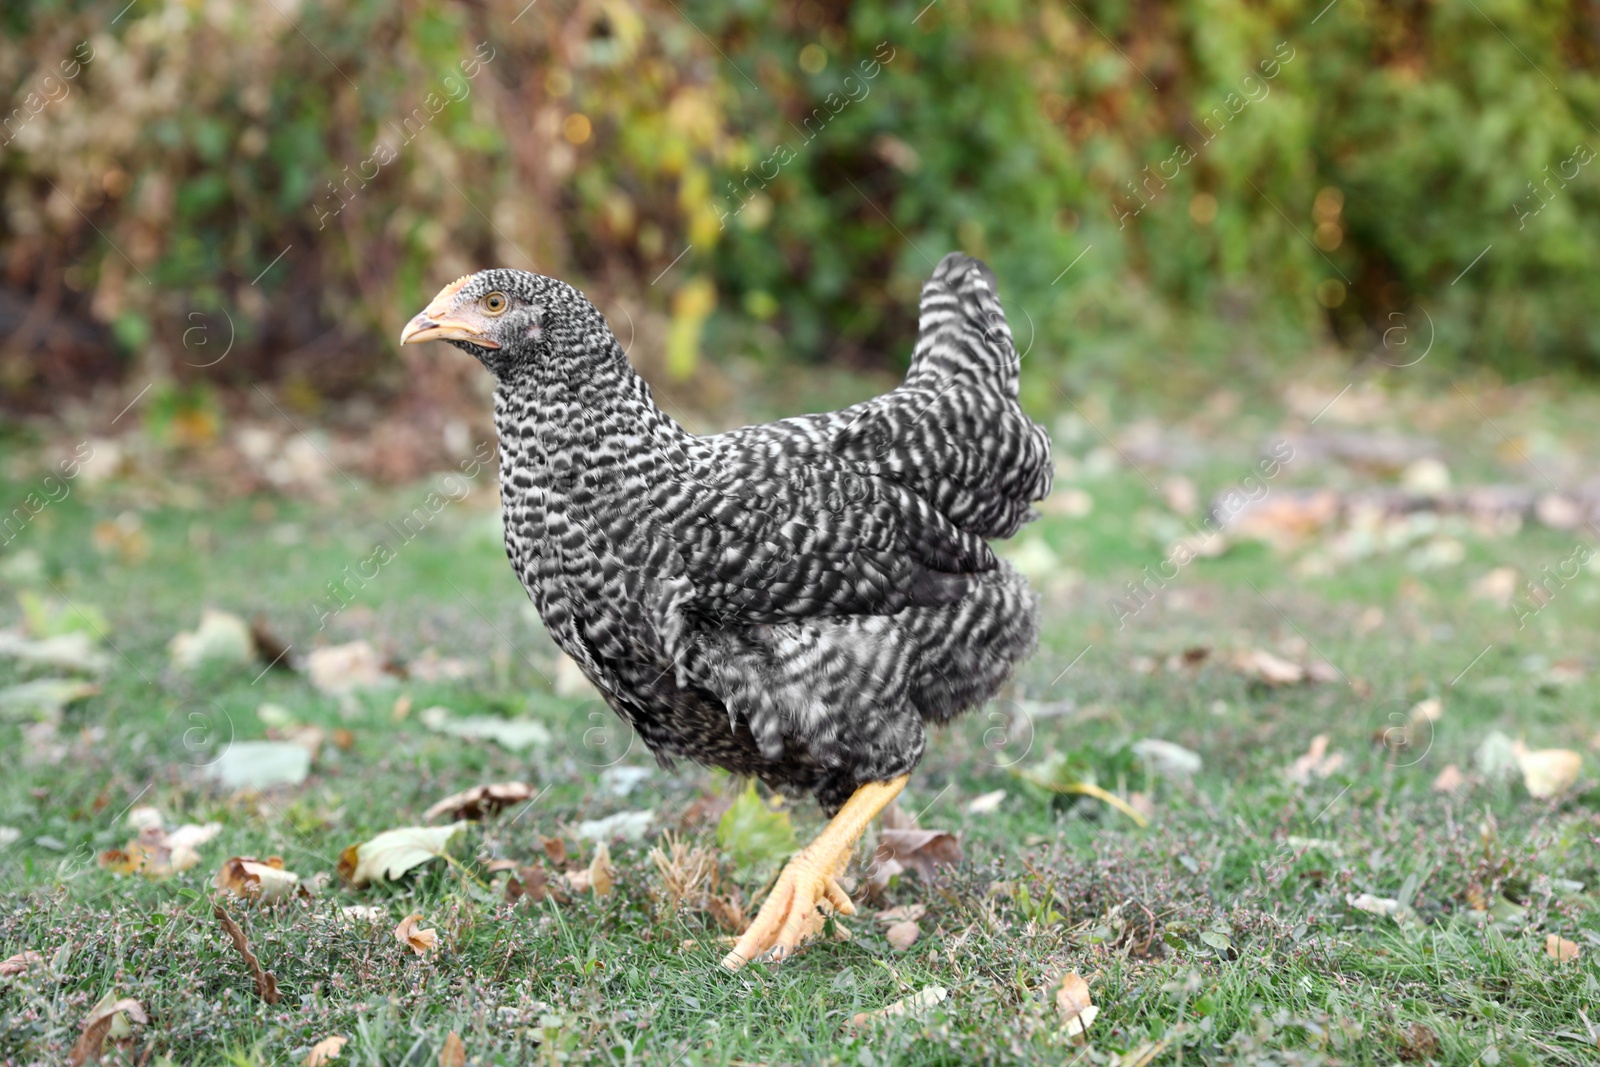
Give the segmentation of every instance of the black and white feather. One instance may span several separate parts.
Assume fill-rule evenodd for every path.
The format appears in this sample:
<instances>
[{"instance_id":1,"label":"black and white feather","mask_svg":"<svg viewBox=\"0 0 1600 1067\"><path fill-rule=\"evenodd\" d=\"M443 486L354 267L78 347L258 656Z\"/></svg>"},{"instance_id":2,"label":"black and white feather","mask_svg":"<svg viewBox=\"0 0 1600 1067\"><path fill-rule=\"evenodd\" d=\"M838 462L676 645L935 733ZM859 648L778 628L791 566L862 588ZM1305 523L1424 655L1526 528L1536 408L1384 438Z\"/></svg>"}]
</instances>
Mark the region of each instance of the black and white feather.
<instances>
[{"instance_id":1,"label":"black and white feather","mask_svg":"<svg viewBox=\"0 0 1600 1067\"><path fill-rule=\"evenodd\" d=\"M599 312L577 290L559 281L520 271L488 270L457 284L458 302L504 293L511 308L492 322L495 349L455 339L495 373L506 552L554 639L660 758L682 757L760 778L782 792L812 792L831 814L859 785L908 773L923 755L926 723L940 724L994 696L1036 641L1037 605L1022 576L992 553L985 539L1011 537L1049 490L1052 470L1048 434L1024 415L1017 401L1019 362L990 270L974 258L951 253L923 288L917 344L905 382L892 392L843 410L703 436L691 434L659 409Z\"/></svg>"}]
</instances>

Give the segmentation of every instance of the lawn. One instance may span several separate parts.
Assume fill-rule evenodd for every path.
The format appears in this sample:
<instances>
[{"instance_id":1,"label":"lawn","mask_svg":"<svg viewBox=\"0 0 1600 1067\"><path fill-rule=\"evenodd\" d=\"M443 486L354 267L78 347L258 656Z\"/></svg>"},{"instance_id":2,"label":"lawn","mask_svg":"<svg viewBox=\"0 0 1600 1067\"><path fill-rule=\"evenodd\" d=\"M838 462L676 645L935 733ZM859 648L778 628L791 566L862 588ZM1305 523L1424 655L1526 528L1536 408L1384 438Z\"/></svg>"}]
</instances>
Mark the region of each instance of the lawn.
<instances>
[{"instance_id":1,"label":"lawn","mask_svg":"<svg viewBox=\"0 0 1600 1067\"><path fill-rule=\"evenodd\" d=\"M1343 380L1256 406L1222 394L1192 408L1139 420L1084 400L1054 422L1061 473L1043 519L1006 550L1036 578L1046 614L1042 645L1006 697L936 735L899 808L924 828L957 834L962 859L873 888L856 872L857 917L789 963L721 971L729 907L752 910L791 825L802 841L823 822L810 801L773 809L721 774L685 765L662 769L562 667L504 561L489 471L468 492L437 477L402 489L355 488L333 475L317 494L227 496L179 460L83 477L0 550L0 624L25 636L85 631L105 662L59 711L0 694L0 959L39 953L0 983L0 1062L62 1062L102 997L133 998L148 1022L119 1018L104 1042L107 1063L304 1063L326 1037L347 1038L336 1063L453 1063L453 1031L472 1063L1351 1063L1593 1063L1600 1055L1600 795L1594 772L1600 729L1600 564L1576 567L1531 600L1521 582L1557 573L1595 534L1562 522L1426 507L1383 516L1348 505L1365 492L1405 485L1425 498L1450 486L1576 484L1595 449L1594 399L1520 391L1386 393L1363 384L1318 415ZM341 852L386 830L423 824L430 804L470 786L525 781L534 795L461 830L441 858L360 888L340 878ZM260 621L287 654L177 666L168 645L209 607ZM117 867L152 807L166 825L220 823L192 866L160 878ZM275 738L315 754L303 781L238 790L214 778L232 745ZM230 857L279 857L307 890L272 905L218 896L211 880ZM1230 531L1173 569L1169 546L1196 531L1212 497L1262 484L1254 539ZM0 500L23 500L77 441L29 441L0 475ZM394 670L306 670L312 651L368 641ZM267 1004L213 909L219 900L279 990ZM436 728L483 717L524 725L521 749ZM0 691L74 673L0 657ZM1056 996L1066 973L1086 979L1096 1012L1069 1022ZM415 913L438 943L415 952L393 931ZM1422 456L1375 460L1364 444L1393 438ZM916 993L928 1008L852 1022ZM1268 478L1258 465L1286 440L1294 455ZM1319 513L1315 487L1343 510ZM507 903L509 879L532 891Z\"/></svg>"}]
</instances>

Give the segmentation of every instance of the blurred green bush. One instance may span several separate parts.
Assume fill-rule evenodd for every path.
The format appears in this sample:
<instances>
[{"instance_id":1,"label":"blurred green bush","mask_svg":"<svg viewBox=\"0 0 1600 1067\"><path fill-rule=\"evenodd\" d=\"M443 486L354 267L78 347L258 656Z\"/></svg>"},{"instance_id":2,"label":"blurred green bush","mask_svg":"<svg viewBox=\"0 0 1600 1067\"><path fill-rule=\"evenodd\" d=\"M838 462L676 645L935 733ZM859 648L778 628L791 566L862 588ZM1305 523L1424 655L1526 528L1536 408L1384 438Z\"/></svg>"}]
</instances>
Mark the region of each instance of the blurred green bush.
<instances>
[{"instance_id":1,"label":"blurred green bush","mask_svg":"<svg viewBox=\"0 0 1600 1067\"><path fill-rule=\"evenodd\" d=\"M1303 3L925 2L716 2L353 0L139 0L128 7L22 0L1 13L0 76L11 92L1 125L0 388L13 403L42 403L140 363L154 375L224 384L277 379L305 398L416 386L393 341L401 323L447 280L491 263L531 267L646 312L647 355L688 376L704 351L890 365L905 357L919 282L943 252L957 247L992 260L1028 358L1063 382L1069 368L1124 377L1225 374L1244 338L1272 327L1288 359L1329 334L1364 356L1396 325L1437 333L1440 351L1515 373L1600 366L1600 169L1598 8L1574 2Z\"/></svg>"}]
</instances>

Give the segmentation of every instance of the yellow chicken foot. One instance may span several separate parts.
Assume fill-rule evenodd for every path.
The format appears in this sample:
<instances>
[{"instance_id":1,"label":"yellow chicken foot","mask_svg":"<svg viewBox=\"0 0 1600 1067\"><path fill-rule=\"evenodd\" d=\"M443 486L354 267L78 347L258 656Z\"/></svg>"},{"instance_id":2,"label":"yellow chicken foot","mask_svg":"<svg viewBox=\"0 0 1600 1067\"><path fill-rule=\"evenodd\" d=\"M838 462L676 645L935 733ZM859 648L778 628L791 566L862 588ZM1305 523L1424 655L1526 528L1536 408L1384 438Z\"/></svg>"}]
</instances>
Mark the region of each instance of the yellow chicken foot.
<instances>
[{"instance_id":1,"label":"yellow chicken foot","mask_svg":"<svg viewBox=\"0 0 1600 1067\"><path fill-rule=\"evenodd\" d=\"M868 823L902 791L910 775L886 781L864 784L854 793L817 838L788 862L750 927L721 962L732 971L752 960L764 957L780 960L795 952L802 942L821 930L826 909L850 916L857 910L837 882Z\"/></svg>"}]
</instances>

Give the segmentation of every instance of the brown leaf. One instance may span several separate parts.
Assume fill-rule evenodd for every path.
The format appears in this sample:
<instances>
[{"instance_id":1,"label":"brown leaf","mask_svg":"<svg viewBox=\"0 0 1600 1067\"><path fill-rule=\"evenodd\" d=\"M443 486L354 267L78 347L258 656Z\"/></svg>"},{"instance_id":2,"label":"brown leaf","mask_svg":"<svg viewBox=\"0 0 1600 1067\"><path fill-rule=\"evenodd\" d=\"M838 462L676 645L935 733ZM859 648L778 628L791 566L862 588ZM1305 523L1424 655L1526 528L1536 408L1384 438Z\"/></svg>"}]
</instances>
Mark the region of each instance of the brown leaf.
<instances>
[{"instance_id":1,"label":"brown leaf","mask_svg":"<svg viewBox=\"0 0 1600 1067\"><path fill-rule=\"evenodd\" d=\"M464 1043L458 1032L452 1030L448 1035L440 1052L439 1059L439 1067L466 1067L466 1052Z\"/></svg>"},{"instance_id":2,"label":"brown leaf","mask_svg":"<svg viewBox=\"0 0 1600 1067\"><path fill-rule=\"evenodd\" d=\"M1327 777L1344 765L1344 757L1342 753L1327 754L1330 737L1326 734L1319 734L1313 738L1307 752L1296 759L1287 771L1287 775L1293 782L1304 784L1315 778L1321 779Z\"/></svg>"},{"instance_id":3,"label":"brown leaf","mask_svg":"<svg viewBox=\"0 0 1600 1067\"><path fill-rule=\"evenodd\" d=\"M908 830L918 828L919 824L915 814L906 810L897 801L893 801L880 813L880 824L883 830Z\"/></svg>"},{"instance_id":4,"label":"brown leaf","mask_svg":"<svg viewBox=\"0 0 1600 1067\"><path fill-rule=\"evenodd\" d=\"M437 929L419 929L419 923L424 919L420 913L414 913L404 918L395 928L394 935L397 941L408 946L419 956L435 951L440 947L439 935Z\"/></svg>"},{"instance_id":5,"label":"brown leaf","mask_svg":"<svg viewBox=\"0 0 1600 1067\"><path fill-rule=\"evenodd\" d=\"M135 808L130 814L130 820L138 829L138 836L121 849L112 849L101 853L98 858L98 865L117 874L138 873L150 878L164 878L193 867L200 862L199 847L218 834L222 828L220 823L186 824L171 831L164 830L159 812L152 808Z\"/></svg>"},{"instance_id":6,"label":"brown leaf","mask_svg":"<svg viewBox=\"0 0 1600 1067\"><path fill-rule=\"evenodd\" d=\"M1454 793L1462 789L1466 783L1466 777L1455 764L1448 764L1438 774L1431 785L1431 789L1436 792Z\"/></svg>"},{"instance_id":7,"label":"brown leaf","mask_svg":"<svg viewBox=\"0 0 1600 1067\"><path fill-rule=\"evenodd\" d=\"M264 904L276 903L296 893L308 895L296 874L284 870L282 858L274 856L259 860L252 856L228 858L211 881L215 888L244 899Z\"/></svg>"},{"instance_id":8,"label":"brown leaf","mask_svg":"<svg viewBox=\"0 0 1600 1067\"><path fill-rule=\"evenodd\" d=\"M247 939L242 929L220 905L214 905L214 914L232 941L235 948L244 959L254 979L257 995L267 1004L276 1004L280 998L275 976L272 972L265 970L251 950Z\"/></svg>"},{"instance_id":9,"label":"brown leaf","mask_svg":"<svg viewBox=\"0 0 1600 1067\"><path fill-rule=\"evenodd\" d=\"M287 656L290 647L271 629L269 623L263 615L257 614L252 618L249 628L258 656L268 667L292 672L293 668Z\"/></svg>"},{"instance_id":10,"label":"brown leaf","mask_svg":"<svg viewBox=\"0 0 1600 1067\"><path fill-rule=\"evenodd\" d=\"M856 1014L846 1026L855 1029L864 1029L882 1020L903 1015L915 1017L923 1014L949 997L948 989L940 986L932 986L900 999L883 1008Z\"/></svg>"},{"instance_id":11,"label":"brown leaf","mask_svg":"<svg viewBox=\"0 0 1600 1067\"><path fill-rule=\"evenodd\" d=\"M893 876L906 871L914 871L925 881L930 881L937 868L958 863L962 857L958 838L950 831L914 829L884 829L880 835L879 842L869 874L869 883L879 889L886 887Z\"/></svg>"},{"instance_id":12,"label":"brown leaf","mask_svg":"<svg viewBox=\"0 0 1600 1067\"><path fill-rule=\"evenodd\" d=\"M323 1067L340 1057L342 1048L347 1044L348 1038L338 1035L332 1035L317 1042L311 1049L303 1063L305 1067Z\"/></svg>"},{"instance_id":13,"label":"brown leaf","mask_svg":"<svg viewBox=\"0 0 1600 1067\"><path fill-rule=\"evenodd\" d=\"M560 865L566 863L567 851L564 840L558 837L543 837L541 842L543 850L548 858L555 864Z\"/></svg>"},{"instance_id":14,"label":"brown leaf","mask_svg":"<svg viewBox=\"0 0 1600 1067\"><path fill-rule=\"evenodd\" d=\"M910 949L920 935L920 928L917 922L908 920L892 923L885 932L886 939L893 948L902 952Z\"/></svg>"},{"instance_id":15,"label":"brown leaf","mask_svg":"<svg viewBox=\"0 0 1600 1067\"><path fill-rule=\"evenodd\" d=\"M122 1015L141 1023L147 1023L148 1019L140 1002L131 998L116 999L114 993L107 993L90 1011L83 1024L82 1034L69 1053L68 1060L69 1067L78 1067L85 1062L98 1061L103 1050L104 1040Z\"/></svg>"},{"instance_id":16,"label":"brown leaf","mask_svg":"<svg viewBox=\"0 0 1600 1067\"><path fill-rule=\"evenodd\" d=\"M23 973L31 967L43 964L44 958L39 952L31 950L25 950L0 962L0 977L9 977Z\"/></svg>"},{"instance_id":17,"label":"brown leaf","mask_svg":"<svg viewBox=\"0 0 1600 1067\"><path fill-rule=\"evenodd\" d=\"M376 688L394 684L395 680L391 664L366 640L358 640L343 645L319 647L306 656L306 668L313 685L325 693L337 696L354 690Z\"/></svg>"},{"instance_id":18,"label":"brown leaf","mask_svg":"<svg viewBox=\"0 0 1600 1067\"><path fill-rule=\"evenodd\" d=\"M926 912L926 905L915 903L895 907L879 911L876 916L879 921L891 924L901 922L915 922L924 916Z\"/></svg>"},{"instance_id":19,"label":"brown leaf","mask_svg":"<svg viewBox=\"0 0 1600 1067\"><path fill-rule=\"evenodd\" d=\"M430 822L445 815L453 819L479 819L492 815L512 805L526 801L533 797L534 791L528 784L520 782L509 782L475 786L447 797L431 806L425 813L424 820Z\"/></svg>"},{"instance_id":20,"label":"brown leaf","mask_svg":"<svg viewBox=\"0 0 1600 1067\"><path fill-rule=\"evenodd\" d=\"M542 868L530 866L519 868L508 881L505 889L504 898L507 903L514 904L524 900L531 904L542 903L550 894L547 872Z\"/></svg>"},{"instance_id":21,"label":"brown leaf","mask_svg":"<svg viewBox=\"0 0 1600 1067\"><path fill-rule=\"evenodd\" d=\"M1574 942L1551 933L1546 939L1545 948L1547 956L1559 963L1568 963L1578 959L1581 951L1580 946Z\"/></svg>"},{"instance_id":22,"label":"brown leaf","mask_svg":"<svg viewBox=\"0 0 1600 1067\"><path fill-rule=\"evenodd\" d=\"M1075 972L1069 971L1063 975L1058 986L1055 997L1057 1007L1068 1034L1075 1036L1083 1035L1098 1013L1098 1009L1092 1002L1087 981Z\"/></svg>"},{"instance_id":23,"label":"brown leaf","mask_svg":"<svg viewBox=\"0 0 1600 1067\"><path fill-rule=\"evenodd\" d=\"M1306 669L1263 649L1253 649L1235 654L1232 665L1239 673L1273 687L1297 684L1307 680L1308 676Z\"/></svg>"}]
</instances>

